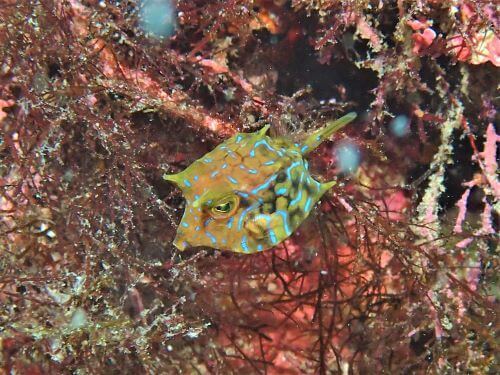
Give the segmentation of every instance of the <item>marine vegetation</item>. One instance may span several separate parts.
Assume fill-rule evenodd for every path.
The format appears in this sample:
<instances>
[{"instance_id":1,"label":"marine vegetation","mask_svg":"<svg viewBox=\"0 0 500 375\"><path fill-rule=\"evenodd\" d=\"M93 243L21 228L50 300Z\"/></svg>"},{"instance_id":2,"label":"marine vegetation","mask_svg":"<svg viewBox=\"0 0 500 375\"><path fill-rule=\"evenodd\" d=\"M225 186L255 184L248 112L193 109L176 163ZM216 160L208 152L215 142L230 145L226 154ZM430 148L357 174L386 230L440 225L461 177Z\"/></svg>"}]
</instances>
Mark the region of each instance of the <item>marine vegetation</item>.
<instances>
[{"instance_id":1,"label":"marine vegetation","mask_svg":"<svg viewBox=\"0 0 500 375\"><path fill-rule=\"evenodd\" d=\"M355 374L498 374L500 183L498 173L500 54L498 0L1 0L0 9L0 374ZM339 127L352 118L331 122L354 111L357 118L330 137L315 132Z\"/></svg>"},{"instance_id":2,"label":"marine vegetation","mask_svg":"<svg viewBox=\"0 0 500 375\"><path fill-rule=\"evenodd\" d=\"M243 253L252 253L268 249L287 239L309 214L322 195L334 185L335 181L320 183L312 178L309 171L308 162L302 157L318 147L322 142L339 129L354 119L356 115L351 113L315 132L300 144L284 137L278 138L271 138L266 135L269 125L253 133L238 133L192 164L182 172L172 175L165 175L164 179L176 183L182 190L187 202L186 208L173 245L182 251L188 246L206 246Z\"/></svg>"}]
</instances>

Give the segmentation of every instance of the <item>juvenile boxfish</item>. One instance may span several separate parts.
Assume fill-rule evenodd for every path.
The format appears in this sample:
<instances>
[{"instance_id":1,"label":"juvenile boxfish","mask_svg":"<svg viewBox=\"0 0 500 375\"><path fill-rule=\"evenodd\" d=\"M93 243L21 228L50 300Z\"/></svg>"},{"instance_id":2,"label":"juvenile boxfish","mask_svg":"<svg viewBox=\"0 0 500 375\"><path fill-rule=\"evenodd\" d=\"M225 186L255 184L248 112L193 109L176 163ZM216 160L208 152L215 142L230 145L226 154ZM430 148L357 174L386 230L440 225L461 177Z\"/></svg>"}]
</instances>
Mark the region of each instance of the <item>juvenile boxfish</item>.
<instances>
[{"instance_id":1,"label":"juvenile boxfish","mask_svg":"<svg viewBox=\"0 0 500 375\"><path fill-rule=\"evenodd\" d=\"M253 133L239 133L219 145L213 150L194 162L180 173L164 175L164 179L172 182L180 188L186 200L186 207L173 244L181 251L189 247L206 246L218 249L249 254L272 248L290 236L308 216L321 196L336 183L332 181L321 183L315 180L310 174L307 161L304 157L326 139L355 118L356 113L350 113L314 132L300 144L285 137L272 138L266 135L269 125Z\"/></svg>"}]
</instances>

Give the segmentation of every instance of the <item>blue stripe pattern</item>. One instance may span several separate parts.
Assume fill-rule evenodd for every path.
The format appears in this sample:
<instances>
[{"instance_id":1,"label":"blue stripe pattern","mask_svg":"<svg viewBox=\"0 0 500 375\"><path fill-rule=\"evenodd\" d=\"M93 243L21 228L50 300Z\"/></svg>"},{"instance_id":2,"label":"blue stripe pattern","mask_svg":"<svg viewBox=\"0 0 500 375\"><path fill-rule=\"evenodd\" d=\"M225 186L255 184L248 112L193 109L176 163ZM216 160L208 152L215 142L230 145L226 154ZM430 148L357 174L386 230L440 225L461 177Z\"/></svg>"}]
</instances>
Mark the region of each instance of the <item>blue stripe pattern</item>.
<instances>
[{"instance_id":1,"label":"blue stripe pattern","mask_svg":"<svg viewBox=\"0 0 500 375\"><path fill-rule=\"evenodd\" d=\"M290 202L290 206L292 206L298 203L302 198L302 189L299 188L297 196ZM304 176L304 172L302 172L299 179L299 187L300 187L301 184Z\"/></svg>"},{"instance_id":2,"label":"blue stripe pattern","mask_svg":"<svg viewBox=\"0 0 500 375\"><path fill-rule=\"evenodd\" d=\"M256 194L260 191L268 188L271 183L277 178L276 174L274 175L273 175L261 185L260 185L252 190L252 194Z\"/></svg>"},{"instance_id":3,"label":"blue stripe pattern","mask_svg":"<svg viewBox=\"0 0 500 375\"><path fill-rule=\"evenodd\" d=\"M249 250L247 242L247 237L245 236L243 236L241 241L241 245L244 251L244 252L248 252Z\"/></svg>"},{"instance_id":4,"label":"blue stripe pattern","mask_svg":"<svg viewBox=\"0 0 500 375\"><path fill-rule=\"evenodd\" d=\"M288 237L291 233L291 231L288 224L288 213L285 211L279 210L275 213L282 217L283 224L285 231L285 232Z\"/></svg>"},{"instance_id":5,"label":"blue stripe pattern","mask_svg":"<svg viewBox=\"0 0 500 375\"><path fill-rule=\"evenodd\" d=\"M304 209L304 210L306 213L310 210L312 201L311 197L308 197L305 204Z\"/></svg>"}]
</instances>

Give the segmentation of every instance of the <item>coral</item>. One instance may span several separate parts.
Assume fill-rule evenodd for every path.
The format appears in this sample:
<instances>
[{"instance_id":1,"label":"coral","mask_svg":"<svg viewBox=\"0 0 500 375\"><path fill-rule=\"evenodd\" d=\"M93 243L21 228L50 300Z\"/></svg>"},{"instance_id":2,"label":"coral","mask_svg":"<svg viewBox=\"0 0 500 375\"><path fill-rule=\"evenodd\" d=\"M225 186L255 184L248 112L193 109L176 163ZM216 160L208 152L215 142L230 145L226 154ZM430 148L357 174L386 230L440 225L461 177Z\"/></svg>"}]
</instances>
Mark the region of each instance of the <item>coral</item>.
<instances>
[{"instance_id":1,"label":"coral","mask_svg":"<svg viewBox=\"0 0 500 375\"><path fill-rule=\"evenodd\" d=\"M496 373L498 290L498 221L500 193L497 156L498 18L495 2L483 0L457 1L283 0L138 1L84 0L5 1L0 6L0 254L0 373L354 373ZM300 139L351 109L360 118L310 155L311 169L319 179L338 182L294 235L272 251L244 256L202 247L179 253L172 244L183 209L182 194L160 176L180 171L235 133L256 131L268 123L272 134Z\"/></svg>"}]
</instances>

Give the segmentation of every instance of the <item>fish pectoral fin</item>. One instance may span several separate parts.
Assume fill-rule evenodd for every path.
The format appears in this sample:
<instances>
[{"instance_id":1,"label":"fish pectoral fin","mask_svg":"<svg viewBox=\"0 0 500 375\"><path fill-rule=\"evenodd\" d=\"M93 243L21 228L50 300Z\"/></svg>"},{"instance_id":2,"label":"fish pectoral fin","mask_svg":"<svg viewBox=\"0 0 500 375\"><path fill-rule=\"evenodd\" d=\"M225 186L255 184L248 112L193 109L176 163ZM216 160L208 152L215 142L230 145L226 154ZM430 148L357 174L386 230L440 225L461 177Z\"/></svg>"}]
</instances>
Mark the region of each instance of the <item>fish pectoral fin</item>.
<instances>
[{"instance_id":1,"label":"fish pectoral fin","mask_svg":"<svg viewBox=\"0 0 500 375\"><path fill-rule=\"evenodd\" d=\"M251 234L254 238L261 239L265 237L266 237L266 231L267 223L259 219L253 219L248 221L245 225L245 229L247 229Z\"/></svg>"},{"instance_id":2,"label":"fish pectoral fin","mask_svg":"<svg viewBox=\"0 0 500 375\"><path fill-rule=\"evenodd\" d=\"M332 181L326 182L321 184L321 190L323 194L338 183L334 180Z\"/></svg>"}]
</instances>

